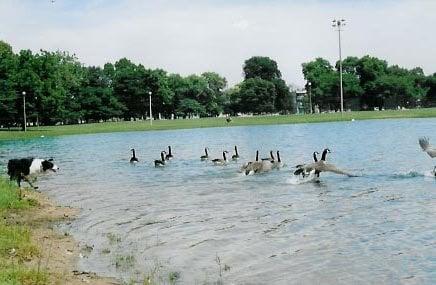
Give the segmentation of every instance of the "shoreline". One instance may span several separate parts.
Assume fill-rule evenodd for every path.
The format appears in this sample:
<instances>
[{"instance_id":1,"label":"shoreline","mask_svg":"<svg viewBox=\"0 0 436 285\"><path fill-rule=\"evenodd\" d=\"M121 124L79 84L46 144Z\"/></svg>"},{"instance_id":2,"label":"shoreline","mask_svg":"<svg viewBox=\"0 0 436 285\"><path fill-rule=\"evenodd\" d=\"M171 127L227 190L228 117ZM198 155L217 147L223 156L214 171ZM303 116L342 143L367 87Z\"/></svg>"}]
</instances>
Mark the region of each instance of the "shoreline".
<instances>
[{"instance_id":1,"label":"shoreline","mask_svg":"<svg viewBox=\"0 0 436 285\"><path fill-rule=\"evenodd\" d=\"M425 108L421 109L395 110L371 111L364 111L346 112L342 115L338 113L304 114L299 115L295 114L291 115L267 115L247 117L232 117L232 122L227 123L225 118L221 117L192 119L160 120L154 120L152 126L148 120L136 121L129 121L107 122L83 124L51 126L29 127L27 132L15 130L0 129L0 141L46 137L53 137L65 135L70 135L91 134L142 131L172 130L202 128L243 126L268 125L298 124L338 122L356 120L354 121L371 120L394 119L431 118L436 118L436 108Z\"/></svg>"},{"instance_id":2,"label":"shoreline","mask_svg":"<svg viewBox=\"0 0 436 285\"><path fill-rule=\"evenodd\" d=\"M61 233L52 226L57 223L67 223L75 219L79 213L79 209L66 206L59 206L45 194L40 192L26 190L23 191L24 199L32 199L36 201L37 205L29 209L14 214L10 214L8 218L14 220L8 222L20 222L29 226L31 234L31 241L40 249L40 257L32 259L26 262L25 266L31 268L41 268L49 274L48 284L64 284L77 285L81 284L108 285L121 284L118 281L112 278L103 277L91 272L83 272L77 270L77 264L81 254L82 248L79 242L75 240L72 236L66 233Z\"/></svg>"}]
</instances>

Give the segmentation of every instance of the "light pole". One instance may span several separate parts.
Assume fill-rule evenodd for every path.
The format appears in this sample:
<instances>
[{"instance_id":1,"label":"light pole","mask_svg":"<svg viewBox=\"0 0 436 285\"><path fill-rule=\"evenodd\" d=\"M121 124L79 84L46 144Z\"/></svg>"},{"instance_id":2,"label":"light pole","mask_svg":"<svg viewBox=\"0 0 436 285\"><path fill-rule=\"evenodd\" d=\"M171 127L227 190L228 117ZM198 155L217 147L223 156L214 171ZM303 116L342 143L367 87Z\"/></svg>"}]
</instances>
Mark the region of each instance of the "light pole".
<instances>
[{"instance_id":1,"label":"light pole","mask_svg":"<svg viewBox=\"0 0 436 285\"><path fill-rule=\"evenodd\" d=\"M23 114L24 124L23 129L25 133L27 131L27 127L26 110L26 92L24 91L22 92L23 98Z\"/></svg>"},{"instance_id":2,"label":"light pole","mask_svg":"<svg viewBox=\"0 0 436 285\"><path fill-rule=\"evenodd\" d=\"M151 101L152 96L151 98L152 92L150 91L148 92L149 96L149 106L150 122L150 126L152 126L153 117L152 114L152 99Z\"/></svg>"},{"instance_id":3,"label":"light pole","mask_svg":"<svg viewBox=\"0 0 436 285\"><path fill-rule=\"evenodd\" d=\"M308 82L308 92L309 98L310 114L314 113L313 112L312 106L311 93L311 82Z\"/></svg>"},{"instance_id":4,"label":"light pole","mask_svg":"<svg viewBox=\"0 0 436 285\"><path fill-rule=\"evenodd\" d=\"M36 122L38 130L39 130L39 118L38 103L38 98L36 95L35 97L36 113Z\"/></svg>"},{"instance_id":5,"label":"light pole","mask_svg":"<svg viewBox=\"0 0 436 285\"><path fill-rule=\"evenodd\" d=\"M341 35L342 27L345 26L345 19L343 19L337 20L335 19L331 22L333 22L332 26L338 31L339 53L339 61L340 81L340 90L341 110L341 114L343 114L343 106L344 108L343 99L343 88L342 69L342 60L341 41Z\"/></svg>"}]
</instances>

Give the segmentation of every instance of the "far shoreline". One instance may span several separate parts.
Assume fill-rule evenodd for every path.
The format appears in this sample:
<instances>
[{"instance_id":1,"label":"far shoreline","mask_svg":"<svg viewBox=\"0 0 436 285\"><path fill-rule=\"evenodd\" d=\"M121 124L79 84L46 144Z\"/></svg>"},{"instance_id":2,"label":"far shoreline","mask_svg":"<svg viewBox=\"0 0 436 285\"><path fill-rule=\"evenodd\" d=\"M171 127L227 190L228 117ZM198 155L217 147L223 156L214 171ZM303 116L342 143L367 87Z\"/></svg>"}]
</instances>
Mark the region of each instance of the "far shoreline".
<instances>
[{"instance_id":1,"label":"far shoreline","mask_svg":"<svg viewBox=\"0 0 436 285\"><path fill-rule=\"evenodd\" d=\"M0 141L10 140L27 139L42 137L53 137L67 135L94 134L105 133L170 130L202 128L266 125L300 124L309 123L322 123L358 120L400 119L423 118L436 118L436 108L423 108L421 109L393 110L373 111L362 111L338 113L328 113L295 115L263 115L247 117L233 117L230 123L226 123L226 118L222 117L191 119L161 120L154 120L151 126L149 120L93 123L83 124L51 126L29 127L27 132L16 130L0 129Z\"/></svg>"}]
</instances>

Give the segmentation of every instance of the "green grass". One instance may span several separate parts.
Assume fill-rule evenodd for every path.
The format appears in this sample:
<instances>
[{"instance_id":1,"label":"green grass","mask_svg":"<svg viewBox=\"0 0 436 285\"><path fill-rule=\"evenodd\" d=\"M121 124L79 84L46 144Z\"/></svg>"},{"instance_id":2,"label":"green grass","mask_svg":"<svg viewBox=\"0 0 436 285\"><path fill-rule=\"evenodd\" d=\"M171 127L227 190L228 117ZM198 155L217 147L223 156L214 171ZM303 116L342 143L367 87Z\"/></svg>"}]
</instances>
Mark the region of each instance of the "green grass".
<instances>
[{"instance_id":1,"label":"green grass","mask_svg":"<svg viewBox=\"0 0 436 285\"><path fill-rule=\"evenodd\" d=\"M48 274L42 270L38 270L26 267L24 262L28 260L39 256L40 253L38 247L31 242L31 229L27 226L19 223L13 219L7 217L12 213L17 214L21 210L29 208L34 204L34 200L19 199L18 191L17 187L11 184L4 178L0 177L0 284L39 284L46 284L48 279Z\"/></svg>"},{"instance_id":2,"label":"green grass","mask_svg":"<svg viewBox=\"0 0 436 285\"><path fill-rule=\"evenodd\" d=\"M3 178L0 178L0 213L7 210L14 209L25 209L30 207L35 201L23 199L19 199L19 192L16 186L12 184L7 180Z\"/></svg>"},{"instance_id":3,"label":"green grass","mask_svg":"<svg viewBox=\"0 0 436 285\"><path fill-rule=\"evenodd\" d=\"M400 118L423 118L436 117L436 108L426 108L422 109L398 110L347 112L342 115L338 113L295 115L271 116L237 117L233 117L233 121L228 125L224 118L210 118L179 120L157 120L153 122L153 126L150 126L149 121L123 122L111 122L76 125L51 126L31 127L26 133L21 131L10 131L4 130L0 131L0 140L24 139L45 136L52 136L82 134L134 131L164 130L198 128L234 126L257 125L284 124L311 123L340 121L377 119Z\"/></svg>"}]
</instances>

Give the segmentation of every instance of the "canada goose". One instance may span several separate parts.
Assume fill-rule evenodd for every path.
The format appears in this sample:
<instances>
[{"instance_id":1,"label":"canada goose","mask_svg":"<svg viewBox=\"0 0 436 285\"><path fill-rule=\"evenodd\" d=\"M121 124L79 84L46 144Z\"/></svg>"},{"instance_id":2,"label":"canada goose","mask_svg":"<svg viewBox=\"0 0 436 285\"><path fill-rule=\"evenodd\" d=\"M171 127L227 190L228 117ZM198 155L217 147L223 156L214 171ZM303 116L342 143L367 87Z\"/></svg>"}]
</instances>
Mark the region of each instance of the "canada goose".
<instances>
[{"instance_id":1,"label":"canada goose","mask_svg":"<svg viewBox=\"0 0 436 285\"><path fill-rule=\"evenodd\" d=\"M166 152L164 151L162 151L161 154L161 158L160 160L156 160L154 161L155 167L161 167L165 166L165 156Z\"/></svg>"},{"instance_id":2,"label":"canada goose","mask_svg":"<svg viewBox=\"0 0 436 285\"><path fill-rule=\"evenodd\" d=\"M275 160L272 149L270 152L270 158L262 158L262 161L268 161L272 162Z\"/></svg>"},{"instance_id":3,"label":"canada goose","mask_svg":"<svg viewBox=\"0 0 436 285\"><path fill-rule=\"evenodd\" d=\"M200 157L201 161L209 160L208 159L209 157L208 152L208 148L207 147L203 150L205 151L205 155L203 155Z\"/></svg>"},{"instance_id":4,"label":"canada goose","mask_svg":"<svg viewBox=\"0 0 436 285\"><path fill-rule=\"evenodd\" d=\"M235 149L235 153L236 154L232 155L232 160L238 160L239 158L238 150L236 144L234 148Z\"/></svg>"},{"instance_id":5,"label":"canada goose","mask_svg":"<svg viewBox=\"0 0 436 285\"><path fill-rule=\"evenodd\" d=\"M263 172L267 172L271 170L273 168L273 164L271 161L267 160L262 160L264 161L257 161L251 162L244 167L245 168L241 170L244 171L246 175L249 175L250 173L254 173L254 174Z\"/></svg>"},{"instance_id":6,"label":"canada goose","mask_svg":"<svg viewBox=\"0 0 436 285\"><path fill-rule=\"evenodd\" d=\"M313 156L314 162L318 162L317 154L319 154L319 152L315 151L313 154ZM315 176L318 177L320 176L320 172L316 170L315 172ZM325 157L324 155L324 159L325 161Z\"/></svg>"},{"instance_id":7,"label":"canada goose","mask_svg":"<svg viewBox=\"0 0 436 285\"><path fill-rule=\"evenodd\" d=\"M171 151L171 146L168 146L168 154L166 154L165 159L165 160L169 160L173 159L172 150Z\"/></svg>"},{"instance_id":8,"label":"canada goose","mask_svg":"<svg viewBox=\"0 0 436 285\"><path fill-rule=\"evenodd\" d=\"M431 173L432 173L432 176L433 174L436 178L436 165Z\"/></svg>"},{"instance_id":9,"label":"canada goose","mask_svg":"<svg viewBox=\"0 0 436 285\"><path fill-rule=\"evenodd\" d=\"M277 158L277 160L274 160L272 163L272 168L275 169L279 169L283 166L281 160L280 156L280 152L278 151L276 152Z\"/></svg>"},{"instance_id":10,"label":"canada goose","mask_svg":"<svg viewBox=\"0 0 436 285\"><path fill-rule=\"evenodd\" d=\"M215 165L223 165L227 164L228 160L227 161L226 153L228 153L228 151L223 151L223 159L217 158L212 160L212 161L214 164Z\"/></svg>"},{"instance_id":11,"label":"canada goose","mask_svg":"<svg viewBox=\"0 0 436 285\"><path fill-rule=\"evenodd\" d=\"M356 175L346 172L337 168L335 165L331 164L325 162L326 154L331 152L330 151L329 149L325 149L322 156L321 160L310 164L297 166L297 170L293 174L298 175L302 174L304 178L306 173L309 173L313 171L317 172L330 172L343 175L346 175L350 177L356 177Z\"/></svg>"},{"instance_id":12,"label":"canada goose","mask_svg":"<svg viewBox=\"0 0 436 285\"><path fill-rule=\"evenodd\" d=\"M134 163L139 162L138 157L137 159L135 149L132 148L131 150L132 152L132 156L130 160L130 163Z\"/></svg>"},{"instance_id":13,"label":"canada goose","mask_svg":"<svg viewBox=\"0 0 436 285\"><path fill-rule=\"evenodd\" d=\"M429 143L429 138L425 137L423 137L419 139L419 143L423 151L425 152L432 158L436 157L436 149L432 147Z\"/></svg>"},{"instance_id":14,"label":"canada goose","mask_svg":"<svg viewBox=\"0 0 436 285\"><path fill-rule=\"evenodd\" d=\"M269 160L263 160L259 161L259 152L257 149L256 154L256 159L257 160L248 162L247 164L242 167L241 167L240 171L245 173L245 175L249 175L251 173L255 173L266 172L272 169L273 167L273 163Z\"/></svg>"}]
</instances>

